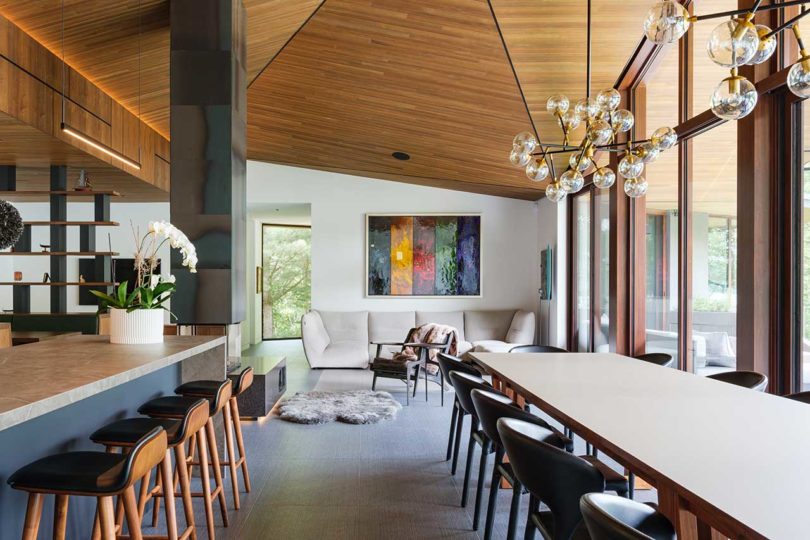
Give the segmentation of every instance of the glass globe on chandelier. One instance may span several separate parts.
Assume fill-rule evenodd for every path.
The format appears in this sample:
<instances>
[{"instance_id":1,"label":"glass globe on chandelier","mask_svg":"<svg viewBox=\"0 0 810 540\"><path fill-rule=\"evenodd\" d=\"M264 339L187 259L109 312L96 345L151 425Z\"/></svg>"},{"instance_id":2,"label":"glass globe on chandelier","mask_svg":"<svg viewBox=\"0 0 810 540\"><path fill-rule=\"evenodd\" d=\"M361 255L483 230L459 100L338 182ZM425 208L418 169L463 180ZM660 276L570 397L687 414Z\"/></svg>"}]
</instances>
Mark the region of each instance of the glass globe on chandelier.
<instances>
[{"instance_id":1,"label":"glass globe on chandelier","mask_svg":"<svg viewBox=\"0 0 810 540\"><path fill-rule=\"evenodd\" d=\"M751 8L692 16L677 0L666 0L655 3L648 12L643 24L645 36L655 44L673 43L684 36L694 22L725 17L731 17L713 29L706 44L707 54L712 61L731 70L730 76L722 80L713 93L710 100L711 109L716 116L728 120L737 120L745 117L756 107L758 96L755 86L737 71L740 66L761 64L772 57L777 47L776 35L788 28L793 30L800 49L800 58L790 69L787 79L787 86L794 94L802 98L810 97L810 55L804 46L799 32L798 21L810 12L804 11L781 24L774 31L765 25L752 23L757 11L783 10L803 3L790 0L779 3L762 4L762 0L755 0Z\"/></svg>"},{"instance_id":2,"label":"glass globe on chandelier","mask_svg":"<svg viewBox=\"0 0 810 540\"><path fill-rule=\"evenodd\" d=\"M554 94L547 99L546 109L556 120L562 132L562 144L542 143L535 132L523 132L514 137L509 159L514 166L525 168L525 174L532 181L538 182L548 179L545 194L550 202L563 202L568 195L579 192L585 185L585 175L592 171L592 184L599 189L610 189L616 182L618 175L624 179L623 188L628 197L635 198L643 196L647 190L647 183L643 176L645 165L656 160L661 153L673 147L679 139L672 127L659 127L648 140L632 140L635 119L631 111L621 108L622 94L614 88L607 88L591 96L591 2L588 0L586 83L585 97L575 102L562 94ZM676 40L688 30L690 23L688 12L677 2L665 1L655 5L657 19L645 21L645 30L659 39ZM602 154L619 154L617 171L596 162ZM560 153L567 157L567 166L559 176L555 172L554 157ZM578 145L571 144L570 139L574 131L584 123L585 134ZM752 50L746 61L757 51ZM752 24L753 35L758 35Z\"/></svg>"}]
</instances>

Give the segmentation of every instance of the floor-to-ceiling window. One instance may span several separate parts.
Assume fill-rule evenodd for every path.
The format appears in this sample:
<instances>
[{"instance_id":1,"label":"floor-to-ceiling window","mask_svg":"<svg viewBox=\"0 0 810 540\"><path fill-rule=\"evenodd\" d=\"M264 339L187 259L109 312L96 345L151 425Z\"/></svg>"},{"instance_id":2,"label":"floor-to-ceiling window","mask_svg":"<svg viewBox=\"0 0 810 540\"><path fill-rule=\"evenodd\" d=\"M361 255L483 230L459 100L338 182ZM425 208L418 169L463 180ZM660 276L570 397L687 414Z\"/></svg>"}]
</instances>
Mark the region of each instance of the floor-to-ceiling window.
<instances>
[{"instance_id":1,"label":"floor-to-ceiling window","mask_svg":"<svg viewBox=\"0 0 810 540\"><path fill-rule=\"evenodd\" d=\"M311 297L311 228L306 226L286 226L263 224L262 229L262 339L278 339L297 338L301 336L300 320L304 313L310 309Z\"/></svg>"},{"instance_id":2,"label":"floor-to-ceiling window","mask_svg":"<svg viewBox=\"0 0 810 540\"><path fill-rule=\"evenodd\" d=\"M678 210L679 200L678 152L671 150L660 154L655 161L647 164L645 175L649 185L645 203L646 212L645 307L645 352L665 352L678 359L679 329L679 315L678 292L679 288L678 265L679 260L678 239ZM646 137L650 137L653 131L662 126L675 127L679 122L679 90L677 82L679 75L679 57L677 45L670 45L659 51L661 57L654 71L648 75L643 86L645 110Z\"/></svg>"},{"instance_id":3,"label":"floor-to-ceiling window","mask_svg":"<svg viewBox=\"0 0 810 540\"><path fill-rule=\"evenodd\" d=\"M572 225L572 277L573 289L571 346L574 351L590 351L592 346L591 333L592 274L591 269L591 231L592 227L591 214L591 202L592 198L590 190L586 190L573 198Z\"/></svg>"}]
</instances>

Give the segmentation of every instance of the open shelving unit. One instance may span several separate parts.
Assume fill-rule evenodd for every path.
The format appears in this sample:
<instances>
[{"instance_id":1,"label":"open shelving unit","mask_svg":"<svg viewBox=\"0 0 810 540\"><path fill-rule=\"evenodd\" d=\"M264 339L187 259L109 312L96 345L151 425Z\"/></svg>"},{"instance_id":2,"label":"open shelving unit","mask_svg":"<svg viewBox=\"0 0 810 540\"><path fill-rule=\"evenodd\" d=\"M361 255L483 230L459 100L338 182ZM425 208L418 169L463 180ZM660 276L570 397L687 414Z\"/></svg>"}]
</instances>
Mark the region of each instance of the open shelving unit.
<instances>
[{"instance_id":1,"label":"open shelving unit","mask_svg":"<svg viewBox=\"0 0 810 540\"><path fill-rule=\"evenodd\" d=\"M50 314L67 314L67 287L87 287L106 288L108 294L114 285L112 275L112 257L119 254L114 251L96 251L96 227L111 227L120 225L110 219L110 198L121 195L115 191L69 190L67 186L67 166L52 165L50 171L50 190L16 190L16 174L12 166L4 166L0 179L0 199L8 198L16 200L35 201L49 200L50 204L50 219L46 221L24 221L24 228L22 236L9 252L0 252L0 256L46 256L50 258L50 282L17 281L0 282L0 286L13 286L13 314L30 314L30 286L50 286ZM94 257L94 278L99 281L67 281L67 257ZM94 205L94 221L70 221L67 216L67 202L69 198L92 198ZM45 226L50 228L50 251L32 251L31 228ZM80 227L80 251L67 251L67 227Z\"/></svg>"}]
</instances>

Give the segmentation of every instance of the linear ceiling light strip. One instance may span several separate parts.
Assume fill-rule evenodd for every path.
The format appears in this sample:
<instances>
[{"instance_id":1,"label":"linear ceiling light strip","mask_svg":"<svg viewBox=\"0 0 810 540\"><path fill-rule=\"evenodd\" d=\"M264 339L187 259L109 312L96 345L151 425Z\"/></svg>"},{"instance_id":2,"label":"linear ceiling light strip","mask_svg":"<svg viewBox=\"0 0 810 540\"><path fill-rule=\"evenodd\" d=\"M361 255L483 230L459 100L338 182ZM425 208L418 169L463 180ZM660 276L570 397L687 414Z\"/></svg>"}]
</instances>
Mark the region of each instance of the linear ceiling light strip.
<instances>
[{"instance_id":1,"label":"linear ceiling light strip","mask_svg":"<svg viewBox=\"0 0 810 540\"><path fill-rule=\"evenodd\" d=\"M65 39L65 15L64 0L62 0L61 11L62 66L61 112L62 116L60 124L60 128L63 133L72 137L86 144L118 161L138 170L141 170L141 163L131 159L98 140L69 125L65 120L66 104L65 94L66 84ZM138 151L140 159L140 58L141 54L140 45L140 0L138 6L139 21L138 50Z\"/></svg>"}]
</instances>

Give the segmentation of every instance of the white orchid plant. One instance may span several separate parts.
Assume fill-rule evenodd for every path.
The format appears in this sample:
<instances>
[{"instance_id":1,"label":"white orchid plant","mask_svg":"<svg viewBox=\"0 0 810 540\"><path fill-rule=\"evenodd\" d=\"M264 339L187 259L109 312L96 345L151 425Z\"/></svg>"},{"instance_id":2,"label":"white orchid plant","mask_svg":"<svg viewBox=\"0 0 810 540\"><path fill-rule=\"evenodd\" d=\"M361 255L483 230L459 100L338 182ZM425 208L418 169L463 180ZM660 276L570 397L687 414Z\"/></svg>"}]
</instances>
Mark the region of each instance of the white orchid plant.
<instances>
[{"instance_id":1,"label":"white orchid plant","mask_svg":"<svg viewBox=\"0 0 810 540\"><path fill-rule=\"evenodd\" d=\"M139 240L139 235L133 226L136 249L134 255L136 275L136 283L133 291L127 295L128 283L125 281L118 285L113 295L91 290L90 292L99 298L101 309L110 308L125 309L129 312L139 309L166 309L164 305L176 289L174 275L165 278L155 273L158 263L157 252L167 241L171 247L179 250L183 256L182 265L188 268L191 273L195 273L198 260L195 248L186 235L171 223L160 221L150 222L148 232Z\"/></svg>"}]
</instances>

